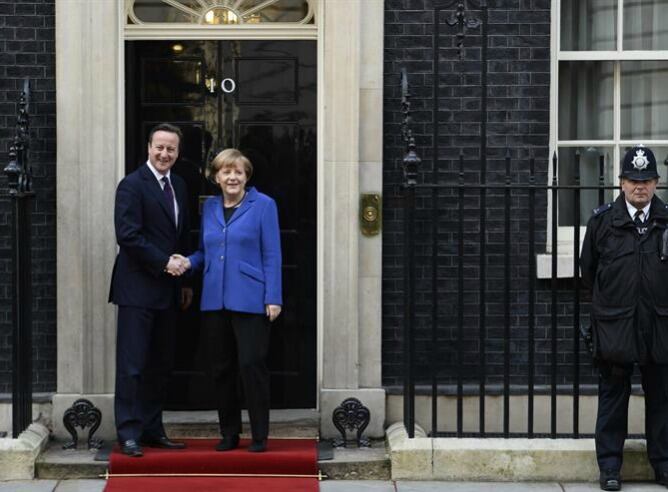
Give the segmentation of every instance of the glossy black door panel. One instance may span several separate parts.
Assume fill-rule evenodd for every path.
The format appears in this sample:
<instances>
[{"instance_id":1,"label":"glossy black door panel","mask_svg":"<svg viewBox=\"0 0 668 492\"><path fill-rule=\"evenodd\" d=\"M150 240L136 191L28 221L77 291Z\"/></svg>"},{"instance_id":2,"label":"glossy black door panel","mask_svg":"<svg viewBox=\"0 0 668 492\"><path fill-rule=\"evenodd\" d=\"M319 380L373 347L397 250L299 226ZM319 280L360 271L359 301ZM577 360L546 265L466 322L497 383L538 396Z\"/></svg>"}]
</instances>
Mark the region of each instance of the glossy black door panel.
<instances>
[{"instance_id":1,"label":"glossy black door panel","mask_svg":"<svg viewBox=\"0 0 668 492\"><path fill-rule=\"evenodd\" d=\"M188 105L202 103L206 95L201 89L201 81L204 77L203 66L203 60L197 57L175 60L164 58L143 58L141 69L141 101L142 105L161 104L173 106L180 104Z\"/></svg>"},{"instance_id":2,"label":"glossy black door panel","mask_svg":"<svg viewBox=\"0 0 668 492\"><path fill-rule=\"evenodd\" d=\"M277 58L241 58L236 60L236 72L238 76L238 88L237 103L242 104L269 104L276 105L297 103L299 88L297 83L298 65L298 58Z\"/></svg>"},{"instance_id":3,"label":"glossy black door panel","mask_svg":"<svg viewBox=\"0 0 668 492\"><path fill-rule=\"evenodd\" d=\"M220 191L204 175L205 166L218 151L233 146L247 154L256 169L250 184L276 199L278 205L284 266L283 273L284 305L282 314L273 326L269 363L272 377L272 408L307 408L315 406L316 376L316 53L314 41L135 41L126 43L126 132L128 173L146 161L146 136L153 125L164 120L178 124L184 132L183 149L173 171L185 179L190 193L191 235L194 245L198 242L201 200ZM203 344L200 338L200 313L196 306L180 314L175 371L169 397L169 407L176 409L213 409L214 401L207 375ZM198 304L200 278L194 280Z\"/></svg>"}]
</instances>

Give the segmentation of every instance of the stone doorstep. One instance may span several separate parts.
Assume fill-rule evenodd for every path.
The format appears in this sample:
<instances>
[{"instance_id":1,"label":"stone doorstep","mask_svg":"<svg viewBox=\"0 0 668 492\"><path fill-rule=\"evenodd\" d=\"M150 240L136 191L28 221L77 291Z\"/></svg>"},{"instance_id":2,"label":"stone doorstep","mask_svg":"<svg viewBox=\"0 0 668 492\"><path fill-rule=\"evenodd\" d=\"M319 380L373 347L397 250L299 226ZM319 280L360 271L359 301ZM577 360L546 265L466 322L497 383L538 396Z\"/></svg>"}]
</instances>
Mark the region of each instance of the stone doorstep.
<instances>
[{"instance_id":1,"label":"stone doorstep","mask_svg":"<svg viewBox=\"0 0 668 492\"><path fill-rule=\"evenodd\" d=\"M35 477L41 479L54 479L58 480L67 479L97 479L102 477L106 473L108 466L108 461L95 461L96 450L81 449L73 450L66 450L62 449L64 441L53 440L49 444L48 448L38 459L35 464Z\"/></svg>"},{"instance_id":2,"label":"stone doorstep","mask_svg":"<svg viewBox=\"0 0 668 492\"><path fill-rule=\"evenodd\" d=\"M428 438L424 430L416 426L415 438L409 439L402 423L395 423L387 429L386 436L391 462L392 480L494 481L556 481L560 482L597 481L599 474L595 456L595 447L593 439L509 439L488 438L482 439ZM653 481L653 472L647 460L645 445L643 440L627 440L622 475L625 480L640 481Z\"/></svg>"},{"instance_id":3,"label":"stone doorstep","mask_svg":"<svg viewBox=\"0 0 668 492\"><path fill-rule=\"evenodd\" d=\"M383 441L372 441L372 448L334 448L334 459L319 461L319 468L328 478L340 480L390 480L390 461ZM62 450L62 441L51 441L47 450L40 456L35 464L35 477L42 479L89 479L102 478L108 469L108 461L94 461L96 452L84 449L74 450Z\"/></svg>"},{"instance_id":4,"label":"stone doorstep","mask_svg":"<svg viewBox=\"0 0 668 492\"><path fill-rule=\"evenodd\" d=\"M390 458L386 449L385 442L381 440L371 440L371 448L359 448L355 447L334 449L334 456L332 460L323 460L319 461L319 468L329 479L342 480L389 480L391 476L390 463Z\"/></svg>"},{"instance_id":5,"label":"stone doorstep","mask_svg":"<svg viewBox=\"0 0 668 492\"><path fill-rule=\"evenodd\" d=\"M163 420L167 434L174 439L184 438L197 438L210 437L214 438L219 436L217 411L164 411ZM302 410L290 409L286 410L270 410L270 430L271 436L278 437L310 438L317 438L319 433L320 416L317 410L306 409ZM249 437L248 418L247 411L243 410L242 415L243 428L242 437Z\"/></svg>"},{"instance_id":6,"label":"stone doorstep","mask_svg":"<svg viewBox=\"0 0 668 492\"><path fill-rule=\"evenodd\" d=\"M372 447L359 449L355 447L334 449L334 459L319 461L319 467L323 473L329 477L339 479L368 479L387 480L390 476L390 463L383 440L372 441ZM96 452L84 449L74 450L62 450L62 441L51 441L48 449L39 458L35 466L37 476L42 479L74 479L97 478L104 475L108 466L108 461L94 461ZM167 434L173 439L196 438L215 438L219 436L217 411L164 411L163 420ZM315 410L290 410L271 410L270 437L285 438L318 438L321 414ZM242 437L250 437L247 412L242 413L243 429ZM85 439L86 431L79 439Z\"/></svg>"},{"instance_id":7,"label":"stone doorstep","mask_svg":"<svg viewBox=\"0 0 668 492\"><path fill-rule=\"evenodd\" d=\"M49 437L49 431L46 426L38 422L34 422L15 439L11 438L4 438L0 439L0 480L18 480L33 479L35 475L35 462L38 457L47 444Z\"/></svg>"}]
</instances>

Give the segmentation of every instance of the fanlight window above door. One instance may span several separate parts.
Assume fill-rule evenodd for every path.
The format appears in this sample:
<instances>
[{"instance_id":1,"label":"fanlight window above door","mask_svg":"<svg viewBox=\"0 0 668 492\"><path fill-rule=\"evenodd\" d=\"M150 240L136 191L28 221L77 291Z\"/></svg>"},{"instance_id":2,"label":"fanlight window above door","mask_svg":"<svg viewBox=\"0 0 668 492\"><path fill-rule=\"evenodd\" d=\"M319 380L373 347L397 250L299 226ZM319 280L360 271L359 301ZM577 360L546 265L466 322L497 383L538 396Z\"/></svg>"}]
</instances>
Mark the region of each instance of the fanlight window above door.
<instances>
[{"instance_id":1,"label":"fanlight window above door","mask_svg":"<svg viewBox=\"0 0 668 492\"><path fill-rule=\"evenodd\" d=\"M136 25L154 23L217 25L227 25L277 23L314 24L314 14L313 5L316 0L126 0L127 23Z\"/></svg>"}]
</instances>

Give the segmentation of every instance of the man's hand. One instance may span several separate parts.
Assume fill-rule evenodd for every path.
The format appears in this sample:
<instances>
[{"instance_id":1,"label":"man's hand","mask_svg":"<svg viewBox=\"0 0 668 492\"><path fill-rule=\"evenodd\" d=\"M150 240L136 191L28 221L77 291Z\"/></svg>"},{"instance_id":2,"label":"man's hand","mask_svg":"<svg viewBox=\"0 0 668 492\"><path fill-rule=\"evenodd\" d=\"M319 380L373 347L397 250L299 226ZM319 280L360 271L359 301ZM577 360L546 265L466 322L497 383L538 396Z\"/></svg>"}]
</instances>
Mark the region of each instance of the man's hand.
<instances>
[{"instance_id":1,"label":"man's hand","mask_svg":"<svg viewBox=\"0 0 668 492\"><path fill-rule=\"evenodd\" d=\"M181 290L181 294L180 305L181 309L185 311L189 308L192 302L193 296L193 289L190 287L183 287Z\"/></svg>"},{"instance_id":2,"label":"man's hand","mask_svg":"<svg viewBox=\"0 0 668 492\"><path fill-rule=\"evenodd\" d=\"M266 305L266 314L269 319L270 322L272 322L278 317L281 312L281 306L279 305L268 305L270 304Z\"/></svg>"},{"instance_id":3,"label":"man's hand","mask_svg":"<svg viewBox=\"0 0 668 492\"><path fill-rule=\"evenodd\" d=\"M190 262L187 258L183 256L178 254L173 254L170 258L164 270L171 275L175 276L179 276L186 272L190 267Z\"/></svg>"}]
</instances>

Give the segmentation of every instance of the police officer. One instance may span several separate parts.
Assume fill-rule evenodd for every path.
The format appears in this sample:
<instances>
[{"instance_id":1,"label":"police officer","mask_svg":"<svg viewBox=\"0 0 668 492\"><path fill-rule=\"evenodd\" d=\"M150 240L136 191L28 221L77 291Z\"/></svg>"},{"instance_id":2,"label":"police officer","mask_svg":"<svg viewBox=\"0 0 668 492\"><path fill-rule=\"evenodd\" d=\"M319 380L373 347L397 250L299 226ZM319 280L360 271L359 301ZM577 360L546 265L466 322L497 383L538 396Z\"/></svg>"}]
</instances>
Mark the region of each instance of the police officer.
<instances>
[{"instance_id":1,"label":"police officer","mask_svg":"<svg viewBox=\"0 0 668 492\"><path fill-rule=\"evenodd\" d=\"M630 380L635 362L639 365L645 397L645 421L648 458L654 469L657 482L668 487L668 246L668 207L655 194L659 176L655 156L648 147L638 146L628 151L623 160L620 177L621 193L615 201L595 209L588 223L581 256L582 279L592 290L591 318L594 343L594 353L599 369L598 409L595 438L597 459L600 472L601 490L621 490L620 472L627 429L628 405L631 389Z\"/></svg>"}]
</instances>

